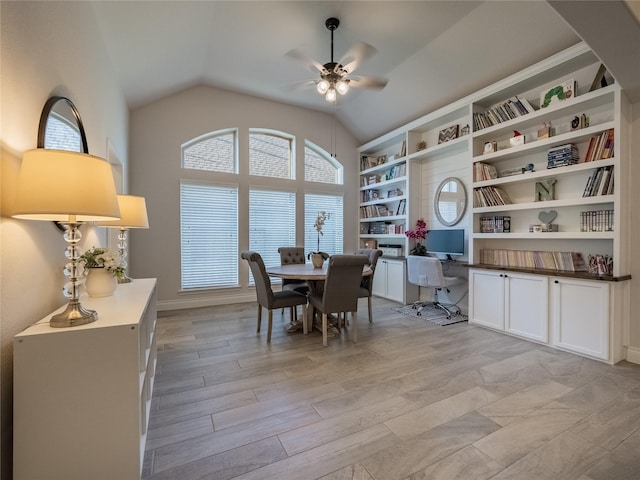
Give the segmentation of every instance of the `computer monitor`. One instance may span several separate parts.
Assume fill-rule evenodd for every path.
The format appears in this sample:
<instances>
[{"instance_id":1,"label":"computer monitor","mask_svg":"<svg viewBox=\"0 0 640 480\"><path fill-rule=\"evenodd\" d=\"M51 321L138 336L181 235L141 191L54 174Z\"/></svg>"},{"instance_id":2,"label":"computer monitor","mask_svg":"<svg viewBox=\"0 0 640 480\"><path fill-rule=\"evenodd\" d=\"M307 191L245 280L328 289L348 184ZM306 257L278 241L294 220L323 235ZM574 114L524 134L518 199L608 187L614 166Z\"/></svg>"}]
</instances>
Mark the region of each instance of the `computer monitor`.
<instances>
[{"instance_id":1,"label":"computer monitor","mask_svg":"<svg viewBox=\"0 0 640 480\"><path fill-rule=\"evenodd\" d=\"M442 256L459 256L464 255L464 229L443 229L439 230L427 230L426 247L427 253L435 254L442 258Z\"/></svg>"}]
</instances>

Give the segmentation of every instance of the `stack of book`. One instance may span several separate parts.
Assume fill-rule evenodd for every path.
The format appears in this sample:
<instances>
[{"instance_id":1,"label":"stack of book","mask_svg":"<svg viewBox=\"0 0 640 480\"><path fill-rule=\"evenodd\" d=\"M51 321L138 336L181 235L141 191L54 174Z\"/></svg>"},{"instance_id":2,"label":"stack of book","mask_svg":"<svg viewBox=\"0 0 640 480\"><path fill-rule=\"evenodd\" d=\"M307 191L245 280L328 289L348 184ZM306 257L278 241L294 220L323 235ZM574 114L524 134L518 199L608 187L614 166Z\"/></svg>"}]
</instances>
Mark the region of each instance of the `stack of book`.
<instances>
[{"instance_id":1,"label":"stack of book","mask_svg":"<svg viewBox=\"0 0 640 480\"><path fill-rule=\"evenodd\" d=\"M547 161L548 159L547 168L550 169L568 165L577 164L579 160L579 153L577 147L573 144L567 144L549 149L547 153Z\"/></svg>"},{"instance_id":2,"label":"stack of book","mask_svg":"<svg viewBox=\"0 0 640 480\"><path fill-rule=\"evenodd\" d=\"M518 250L494 249L480 249L480 260L481 264L515 268L552 270L576 272L583 271L587 271L587 266L582 254L578 252L561 252Z\"/></svg>"},{"instance_id":3,"label":"stack of book","mask_svg":"<svg viewBox=\"0 0 640 480\"><path fill-rule=\"evenodd\" d=\"M611 165L604 167L599 167L595 169L588 179L582 196L585 197L614 194L614 167Z\"/></svg>"},{"instance_id":4,"label":"stack of book","mask_svg":"<svg viewBox=\"0 0 640 480\"><path fill-rule=\"evenodd\" d=\"M535 110L525 98L519 98L515 96L508 100L490 107L484 112L476 112L473 114L474 132L503 122L508 121L535 111Z\"/></svg>"},{"instance_id":5,"label":"stack of book","mask_svg":"<svg viewBox=\"0 0 640 480\"><path fill-rule=\"evenodd\" d=\"M603 159L612 158L614 154L614 129L610 129L603 132L599 135L591 138L584 161L587 162Z\"/></svg>"},{"instance_id":6,"label":"stack of book","mask_svg":"<svg viewBox=\"0 0 640 480\"><path fill-rule=\"evenodd\" d=\"M507 205L512 203L510 198L506 192L500 188L491 186L486 187L482 187L474 189L474 207L500 206Z\"/></svg>"}]
</instances>

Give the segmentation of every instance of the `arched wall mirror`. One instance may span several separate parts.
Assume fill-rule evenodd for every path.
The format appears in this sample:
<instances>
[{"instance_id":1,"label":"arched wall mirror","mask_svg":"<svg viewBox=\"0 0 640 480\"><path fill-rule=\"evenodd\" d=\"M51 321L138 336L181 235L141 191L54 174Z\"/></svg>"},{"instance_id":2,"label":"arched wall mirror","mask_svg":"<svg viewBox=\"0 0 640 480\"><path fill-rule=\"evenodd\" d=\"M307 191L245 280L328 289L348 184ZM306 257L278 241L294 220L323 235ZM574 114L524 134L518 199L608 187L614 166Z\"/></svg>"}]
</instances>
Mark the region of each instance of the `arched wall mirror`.
<instances>
[{"instance_id":1,"label":"arched wall mirror","mask_svg":"<svg viewBox=\"0 0 640 480\"><path fill-rule=\"evenodd\" d=\"M66 97L54 96L47 99L40 118L37 147L40 148L73 151L85 153L89 153L85 131L78 111L73 103Z\"/></svg>"},{"instance_id":2,"label":"arched wall mirror","mask_svg":"<svg viewBox=\"0 0 640 480\"><path fill-rule=\"evenodd\" d=\"M46 102L41 114L38 131L37 147L39 148L72 151L89 154L88 145L84 127L77 109L71 100L65 97L55 96L51 96ZM64 231L64 227L58 222L53 222L59 230Z\"/></svg>"},{"instance_id":3,"label":"arched wall mirror","mask_svg":"<svg viewBox=\"0 0 640 480\"><path fill-rule=\"evenodd\" d=\"M448 177L440 183L436 191L434 201L434 207L436 216L442 225L447 226L452 226L457 224L461 219L466 208L467 199L464 185L460 179L453 177Z\"/></svg>"}]
</instances>

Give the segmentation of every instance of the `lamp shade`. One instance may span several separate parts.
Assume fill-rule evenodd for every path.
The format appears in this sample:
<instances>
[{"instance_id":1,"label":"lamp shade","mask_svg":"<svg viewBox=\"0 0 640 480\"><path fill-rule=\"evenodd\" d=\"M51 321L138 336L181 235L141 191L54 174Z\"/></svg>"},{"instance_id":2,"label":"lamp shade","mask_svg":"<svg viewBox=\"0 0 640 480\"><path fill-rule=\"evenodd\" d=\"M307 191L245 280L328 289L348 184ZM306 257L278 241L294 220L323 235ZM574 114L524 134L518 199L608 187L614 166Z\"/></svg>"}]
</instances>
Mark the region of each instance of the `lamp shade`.
<instances>
[{"instance_id":1,"label":"lamp shade","mask_svg":"<svg viewBox=\"0 0 640 480\"><path fill-rule=\"evenodd\" d=\"M104 221L98 222L98 225L110 227L133 228L149 228L146 206L146 202L144 197L129 195L117 195L118 202L121 216L120 220Z\"/></svg>"},{"instance_id":2,"label":"lamp shade","mask_svg":"<svg viewBox=\"0 0 640 480\"><path fill-rule=\"evenodd\" d=\"M67 222L96 221L118 219L120 216L114 181L110 165L103 159L87 154L68 151L44 149L40 148L25 152L18 178L15 202L12 217L21 219L44 220Z\"/></svg>"}]
</instances>

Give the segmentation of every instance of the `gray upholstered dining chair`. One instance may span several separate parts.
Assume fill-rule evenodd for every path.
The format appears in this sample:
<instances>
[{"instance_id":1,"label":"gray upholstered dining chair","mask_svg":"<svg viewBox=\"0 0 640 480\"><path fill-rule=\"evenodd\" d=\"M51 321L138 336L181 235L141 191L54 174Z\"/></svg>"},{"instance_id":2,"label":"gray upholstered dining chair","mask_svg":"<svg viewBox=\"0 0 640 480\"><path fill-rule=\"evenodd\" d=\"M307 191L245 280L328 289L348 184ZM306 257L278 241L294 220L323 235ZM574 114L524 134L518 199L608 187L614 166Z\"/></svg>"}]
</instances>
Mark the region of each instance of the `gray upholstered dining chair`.
<instances>
[{"instance_id":1,"label":"gray upholstered dining chair","mask_svg":"<svg viewBox=\"0 0 640 480\"><path fill-rule=\"evenodd\" d=\"M262 258L259 253L252 251L246 251L241 253L241 258L247 260L254 278L257 297L258 307L257 332L259 333L261 328L262 308L268 309L268 322L267 343L271 342L273 318L273 310L286 307L294 307L298 305L307 305L307 296L293 290L285 290L278 292L274 292L271 287L271 283ZM306 328L307 322L303 320L304 333L307 333ZM306 315L306 309L303 308L303 314Z\"/></svg>"},{"instance_id":2,"label":"gray upholstered dining chair","mask_svg":"<svg viewBox=\"0 0 640 480\"><path fill-rule=\"evenodd\" d=\"M353 341L357 343L357 316L358 298L363 269L369 260L364 255L334 255L329 258L328 264L327 275L322 293L310 293L308 297L310 305L322 314L323 347L328 345L328 313L352 312Z\"/></svg>"},{"instance_id":3,"label":"gray upholstered dining chair","mask_svg":"<svg viewBox=\"0 0 640 480\"><path fill-rule=\"evenodd\" d=\"M278 252L280 255L281 265L300 264L306 264L305 260L304 247L279 247ZM299 293L306 295L308 291L308 285L305 280L291 279L282 279L282 290L293 290ZM296 307L292 307L292 320L297 318L297 314Z\"/></svg>"},{"instance_id":4,"label":"gray upholstered dining chair","mask_svg":"<svg viewBox=\"0 0 640 480\"><path fill-rule=\"evenodd\" d=\"M359 292L359 298L368 298L368 318L370 323L372 323L372 296L373 280L378 259L382 255L382 251L377 249L360 249L356 251L356 255L367 255L369 266L372 271L371 275L365 276L362 279Z\"/></svg>"}]
</instances>

